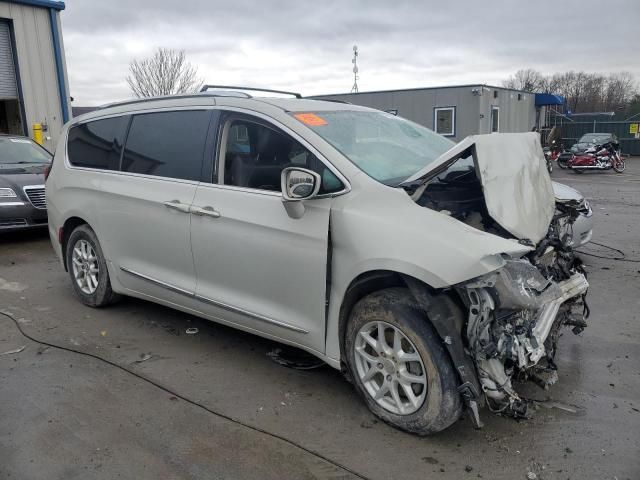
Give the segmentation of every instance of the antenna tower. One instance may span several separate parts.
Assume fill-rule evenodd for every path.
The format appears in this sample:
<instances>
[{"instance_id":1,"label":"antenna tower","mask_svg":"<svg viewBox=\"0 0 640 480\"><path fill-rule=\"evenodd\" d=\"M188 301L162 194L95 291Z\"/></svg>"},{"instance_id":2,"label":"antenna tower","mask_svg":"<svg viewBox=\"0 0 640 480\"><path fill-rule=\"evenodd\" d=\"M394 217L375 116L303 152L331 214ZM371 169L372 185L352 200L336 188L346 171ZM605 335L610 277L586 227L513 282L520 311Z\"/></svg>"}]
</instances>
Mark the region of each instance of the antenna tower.
<instances>
[{"instance_id":1,"label":"antenna tower","mask_svg":"<svg viewBox=\"0 0 640 480\"><path fill-rule=\"evenodd\" d=\"M351 93L358 93L358 86L357 82L359 79L357 61L358 53L358 49L357 45L353 45L353 55L352 62L353 66L354 82L351 91Z\"/></svg>"}]
</instances>

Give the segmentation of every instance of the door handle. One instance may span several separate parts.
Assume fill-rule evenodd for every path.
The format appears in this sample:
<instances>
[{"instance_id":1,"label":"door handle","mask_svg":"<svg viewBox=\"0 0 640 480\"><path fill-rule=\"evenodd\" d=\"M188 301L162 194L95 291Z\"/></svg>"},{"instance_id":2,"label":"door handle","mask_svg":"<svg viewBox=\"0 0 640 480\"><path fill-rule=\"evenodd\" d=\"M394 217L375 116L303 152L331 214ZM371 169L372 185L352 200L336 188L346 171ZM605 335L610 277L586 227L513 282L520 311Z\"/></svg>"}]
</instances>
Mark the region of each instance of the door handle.
<instances>
[{"instance_id":1,"label":"door handle","mask_svg":"<svg viewBox=\"0 0 640 480\"><path fill-rule=\"evenodd\" d=\"M222 215L211 206L199 207L192 206L190 209L190 213L200 216L207 216L213 218L218 218Z\"/></svg>"},{"instance_id":2,"label":"door handle","mask_svg":"<svg viewBox=\"0 0 640 480\"><path fill-rule=\"evenodd\" d=\"M169 201L166 201L162 203L168 208L177 210L184 213L190 213L190 206L186 204L182 203L178 200L173 200Z\"/></svg>"}]
</instances>

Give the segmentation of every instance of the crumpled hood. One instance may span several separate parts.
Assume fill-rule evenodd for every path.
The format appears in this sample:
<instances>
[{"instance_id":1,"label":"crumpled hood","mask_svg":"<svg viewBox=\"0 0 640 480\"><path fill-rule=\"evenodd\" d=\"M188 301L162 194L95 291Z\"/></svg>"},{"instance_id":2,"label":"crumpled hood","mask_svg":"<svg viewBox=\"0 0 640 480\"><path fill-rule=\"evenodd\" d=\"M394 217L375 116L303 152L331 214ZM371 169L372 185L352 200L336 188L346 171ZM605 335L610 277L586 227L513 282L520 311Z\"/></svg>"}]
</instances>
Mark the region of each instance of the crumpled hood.
<instances>
[{"instance_id":1,"label":"crumpled hood","mask_svg":"<svg viewBox=\"0 0 640 480\"><path fill-rule=\"evenodd\" d=\"M501 226L517 238L523 240L529 240L536 244L546 236L555 210L554 193L551 180L548 173L538 133L499 133L470 136L463 140L426 167L405 181L405 183L431 178L446 169L458 159L473 155L476 172L481 183L489 215Z\"/></svg>"}]
</instances>

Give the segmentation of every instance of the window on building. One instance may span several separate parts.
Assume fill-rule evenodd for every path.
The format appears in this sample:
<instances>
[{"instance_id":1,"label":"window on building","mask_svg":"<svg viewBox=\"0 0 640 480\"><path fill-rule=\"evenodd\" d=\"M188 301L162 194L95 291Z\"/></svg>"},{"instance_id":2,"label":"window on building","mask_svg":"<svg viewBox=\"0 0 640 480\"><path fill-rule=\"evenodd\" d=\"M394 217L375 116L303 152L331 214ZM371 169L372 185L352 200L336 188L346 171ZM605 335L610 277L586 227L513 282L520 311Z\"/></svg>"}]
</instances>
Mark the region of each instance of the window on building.
<instances>
[{"instance_id":1,"label":"window on building","mask_svg":"<svg viewBox=\"0 0 640 480\"><path fill-rule=\"evenodd\" d=\"M208 109L207 110L173 111L134 115L127 139L122 162L122 171L188 180L200 180L206 140L211 113Z\"/></svg>"},{"instance_id":2,"label":"window on building","mask_svg":"<svg viewBox=\"0 0 640 480\"><path fill-rule=\"evenodd\" d=\"M438 133L445 136L455 136L455 117L456 107L438 107L434 109L434 130Z\"/></svg>"},{"instance_id":3,"label":"window on building","mask_svg":"<svg viewBox=\"0 0 640 480\"><path fill-rule=\"evenodd\" d=\"M118 170L121 152L129 119L127 115L88 122L74 126L70 130L68 136L68 155L70 163L74 166L107 170Z\"/></svg>"},{"instance_id":4,"label":"window on building","mask_svg":"<svg viewBox=\"0 0 640 480\"><path fill-rule=\"evenodd\" d=\"M318 173L322 180L320 194L334 193L344 188L342 183L330 169L311 152L293 138L281 131L250 120L240 119L232 119L227 125L226 143L224 147L224 183L228 185L274 191L281 191L281 173L284 168L295 166L312 170Z\"/></svg>"},{"instance_id":5,"label":"window on building","mask_svg":"<svg viewBox=\"0 0 640 480\"><path fill-rule=\"evenodd\" d=\"M492 133L500 131L499 130L499 107L495 106L491 106L491 131Z\"/></svg>"}]
</instances>

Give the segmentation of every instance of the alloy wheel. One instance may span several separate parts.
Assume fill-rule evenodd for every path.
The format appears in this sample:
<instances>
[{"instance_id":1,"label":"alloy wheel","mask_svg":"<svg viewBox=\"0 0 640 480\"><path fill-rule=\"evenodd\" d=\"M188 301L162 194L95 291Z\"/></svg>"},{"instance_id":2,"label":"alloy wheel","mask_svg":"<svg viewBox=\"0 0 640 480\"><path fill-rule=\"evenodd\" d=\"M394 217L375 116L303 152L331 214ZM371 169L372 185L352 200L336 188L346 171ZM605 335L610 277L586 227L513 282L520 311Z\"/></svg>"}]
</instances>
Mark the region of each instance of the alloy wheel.
<instances>
[{"instance_id":1,"label":"alloy wheel","mask_svg":"<svg viewBox=\"0 0 640 480\"><path fill-rule=\"evenodd\" d=\"M374 321L366 324L359 330L354 344L355 354L355 362L357 373L364 387L370 396L382 407L393 414L402 415L408 415L417 411L425 401L428 385L425 367L416 347L400 329L388 323L380 321Z\"/></svg>"},{"instance_id":2,"label":"alloy wheel","mask_svg":"<svg viewBox=\"0 0 640 480\"><path fill-rule=\"evenodd\" d=\"M96 291L99 281L99 268L98 259L94 249L90 243L83 239L79 239L73 247L72 258L72 268L75 280L77 285L83 293L90 295Z\"/></svg>"}]
</instances>

